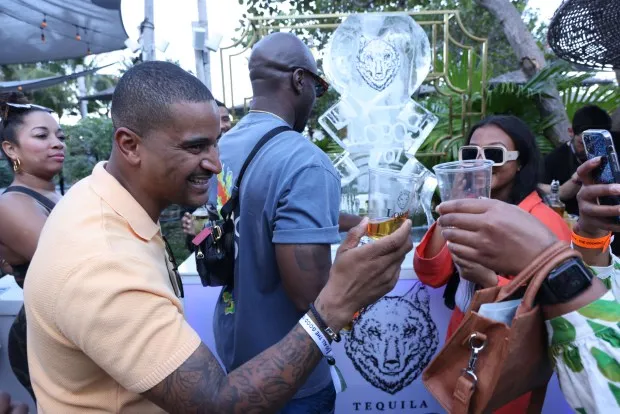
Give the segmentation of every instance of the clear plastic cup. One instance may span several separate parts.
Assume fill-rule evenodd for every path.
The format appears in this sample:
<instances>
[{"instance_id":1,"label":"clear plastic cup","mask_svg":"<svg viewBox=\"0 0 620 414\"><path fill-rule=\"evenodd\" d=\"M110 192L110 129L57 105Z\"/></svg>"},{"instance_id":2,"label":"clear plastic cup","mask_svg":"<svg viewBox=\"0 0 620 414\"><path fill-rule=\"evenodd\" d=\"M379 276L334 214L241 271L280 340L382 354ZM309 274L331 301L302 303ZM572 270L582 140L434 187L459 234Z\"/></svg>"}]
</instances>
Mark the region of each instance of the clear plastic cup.
<instances>
[{"instance_id":1,"label":"clear plastic cup","mask_svg":"<svg viewBox=\"0 0 620 414\"><path fill-rule=\"evenodd\" d=\"M369 168L369 192L368 197L369 201L368 210L369 223L367 233L370 238L377 239L386 236L398 229L403 222L409 217L415 203L417 184L420 175L412 174L404 174L399 171L383 169Z\"/></svg>"},{"instance_id":2,"label":"clear plastic cup","mask_svg":"<svg viewBox=\"0 0 620 414\"><path fill-rule=\"evenodd\" d=\"M442 201L467 198L490 198L491 192L492 169L494 162L490 160L479 159L475 160L459 161L439 164L433 167L437 179Z\"/></svg>"}]
</instances>

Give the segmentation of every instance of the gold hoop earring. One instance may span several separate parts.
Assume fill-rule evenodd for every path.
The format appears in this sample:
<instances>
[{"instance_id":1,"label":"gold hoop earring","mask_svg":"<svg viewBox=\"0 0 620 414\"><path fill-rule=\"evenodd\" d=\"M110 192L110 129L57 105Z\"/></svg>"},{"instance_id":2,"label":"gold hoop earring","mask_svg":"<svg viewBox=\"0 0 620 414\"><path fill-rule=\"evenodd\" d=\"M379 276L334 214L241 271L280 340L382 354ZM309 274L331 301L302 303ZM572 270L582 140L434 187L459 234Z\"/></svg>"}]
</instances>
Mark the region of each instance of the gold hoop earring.
<instances>
[{"instance_id":1,"label":"gold hoop earring","mask_svg":"<svg viewBox=\"0 0 620 414\"><path fill-rule=\"evenodd\" d=\"M13 161L13 169L15 173L18 173L21 169L21 162L17 157L17 159Z\"/></svg>"}]
</instances>

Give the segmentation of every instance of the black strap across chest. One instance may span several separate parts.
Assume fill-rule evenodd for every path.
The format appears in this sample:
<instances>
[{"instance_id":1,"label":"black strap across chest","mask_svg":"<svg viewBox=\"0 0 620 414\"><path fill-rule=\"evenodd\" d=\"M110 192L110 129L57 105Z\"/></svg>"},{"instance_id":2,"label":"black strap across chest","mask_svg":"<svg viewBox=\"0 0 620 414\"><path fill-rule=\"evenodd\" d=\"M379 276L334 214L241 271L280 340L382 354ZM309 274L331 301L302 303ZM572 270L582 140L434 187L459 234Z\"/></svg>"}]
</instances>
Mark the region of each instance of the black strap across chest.
<instances>
[{"instance_id":1,"label":"black strap across chest","mask_svg":"<svg viewBox=\"0 0 620 414\"><path fill-rule=\"evenodd\" d=\"M241 182L246 170L260 149L271 139L283 132L293 130L288 126L279 126L269 131L259 140L246 159L239 173L234 186L231 190L231 195L228 201L224 205L221 210L221 214L223 218L228 218L235 209L239 201L239 190Z\"/></svg>"},{"instance_id":2,"label":"black strap across chest","mask_svg":"<svg viewBox=\"0 0 620 414\"><path fill-rule=\"evenodd\" d=\"M8 193L13 192L25 194L33 198L40 204L49 212L54 208L55 204L56 203L39 193L29 188L21 186L12 186L5 189L4 193Z\"/></svg>"}]
</instances>

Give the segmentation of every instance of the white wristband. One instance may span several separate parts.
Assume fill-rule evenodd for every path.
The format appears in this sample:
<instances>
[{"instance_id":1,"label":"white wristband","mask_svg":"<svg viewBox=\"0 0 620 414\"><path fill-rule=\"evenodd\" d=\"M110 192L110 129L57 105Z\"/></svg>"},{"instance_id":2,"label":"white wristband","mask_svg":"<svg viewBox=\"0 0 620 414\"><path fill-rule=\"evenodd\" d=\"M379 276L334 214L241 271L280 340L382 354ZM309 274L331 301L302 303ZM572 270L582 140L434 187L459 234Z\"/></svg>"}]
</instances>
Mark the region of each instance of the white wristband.
<instances>
[{"instance_id":1,"label":"white wristband","mask_svg":"<svg viewBox=\"0 0 620 414\"><path fill-rule=\"evenodd\" d=\"M308 333L319 348L321 352L325 357L332 356L332 351L331 346L329 342L325 336L311 318L306 314L305 314L299 322L306 332Z\"/></svg>"},{"instance_id":2,"label":"white wristband","mask_svg":"<svg viewBox=\"0 0 620 414\"><path fill-rule=\"evenodd\" d=\"M323 333L310 317L306 314L300 319L299 323L313 340L321 352L327 359L329 366L330 372L336 393L340 393L346 389L346 383L339 369L336 367L331 346L329 342Z\"/></svg>"}]
</instances>

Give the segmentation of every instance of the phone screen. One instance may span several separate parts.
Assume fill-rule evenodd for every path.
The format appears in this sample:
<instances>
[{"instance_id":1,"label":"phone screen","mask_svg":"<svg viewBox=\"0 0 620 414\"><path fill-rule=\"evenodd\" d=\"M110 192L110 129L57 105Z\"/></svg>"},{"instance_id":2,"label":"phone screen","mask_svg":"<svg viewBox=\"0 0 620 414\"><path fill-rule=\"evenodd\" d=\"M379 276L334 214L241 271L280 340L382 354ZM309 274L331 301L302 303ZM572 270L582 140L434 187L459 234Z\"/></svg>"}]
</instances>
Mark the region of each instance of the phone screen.
<instances>
[{"instance_id":1,"label":"phone screen","mask_svg":"<svg viewBox=\"0 0 620 414\"><path fill-rule=\"evenodd\" d=\"M620 183L620 168L617 156L611 135L607 130L588 130L583 132L582 137L584 146L588 159L601 157L601 162L599 167L594 173L594 179L601 184L609 184ZM620 205L620 197L616 196L599 197L599 204L614 206ZM620 217L613 218L615 224L620 224Z\"/></svg>"},{"instance_id":2,"label":"phone screen","mask_svg":"<svg viewBox=\"0 0 620 414\"><path fill-rule=\"evenodd\" d=\"M582 136L587 157L590 159L597 157L601 157L601 162L595 177L596 181L602 184L611 184L616 183L616 177L620 171L617 167L618 160L611 135L607 131L599 130L589 130L584 132Z\"/></svg>"}]
</instances>

